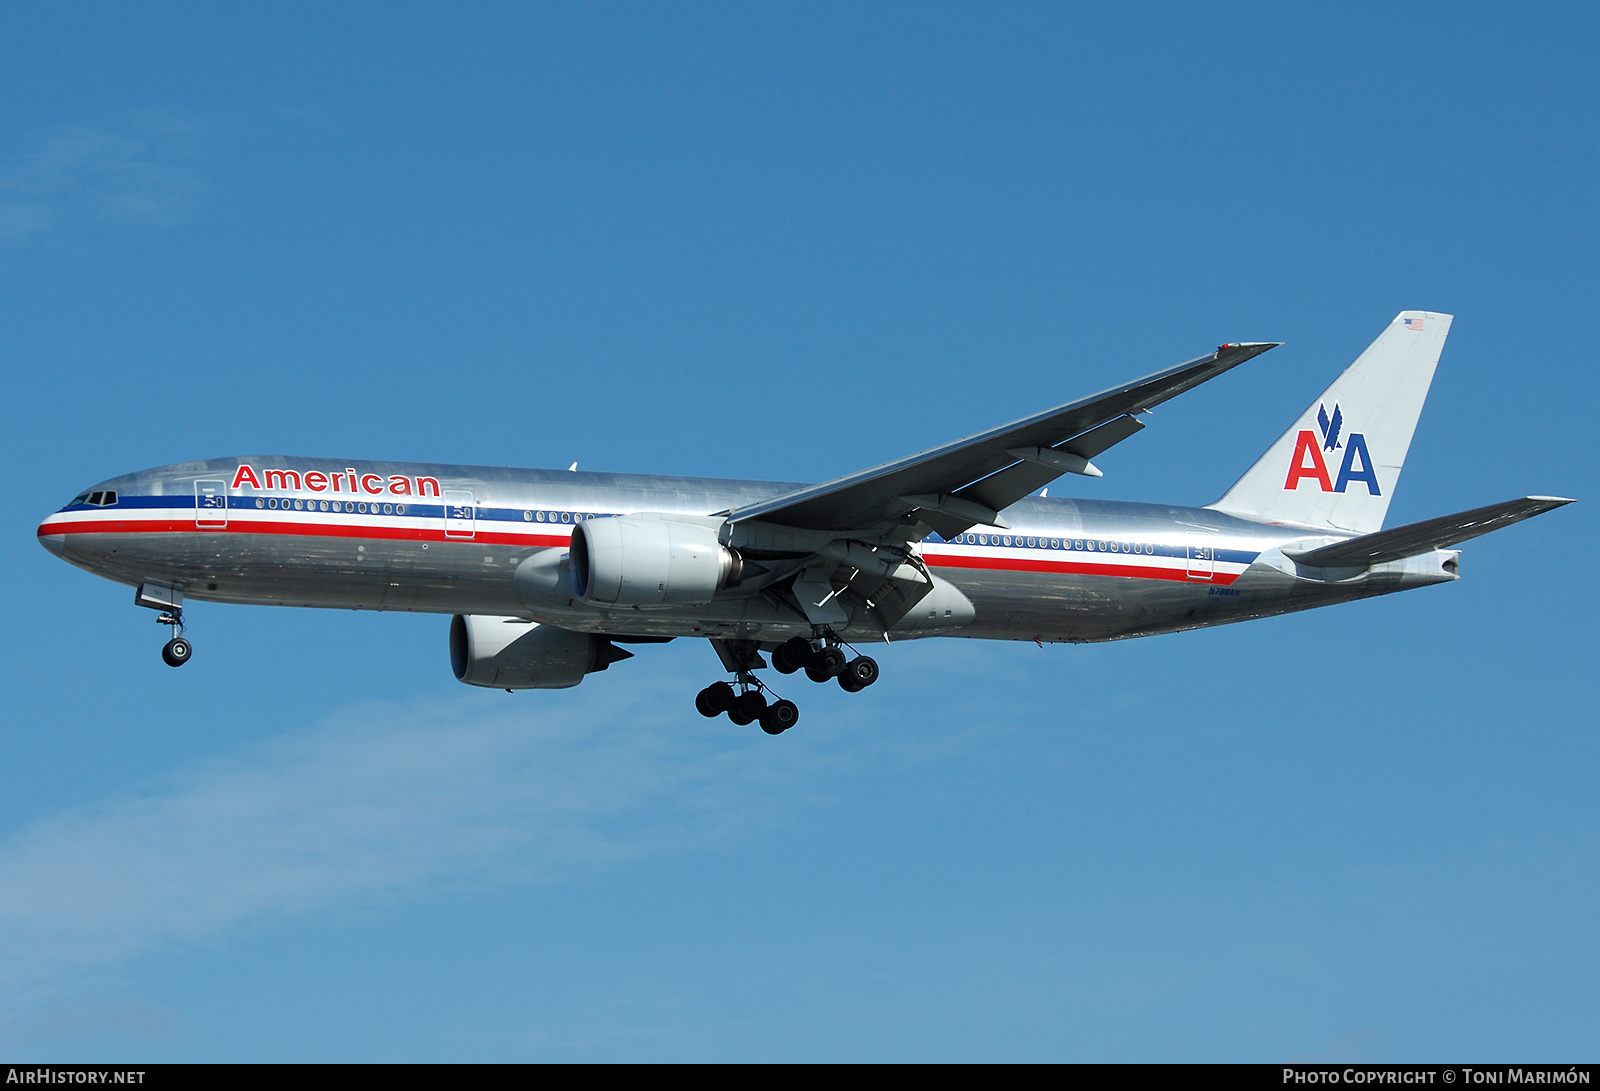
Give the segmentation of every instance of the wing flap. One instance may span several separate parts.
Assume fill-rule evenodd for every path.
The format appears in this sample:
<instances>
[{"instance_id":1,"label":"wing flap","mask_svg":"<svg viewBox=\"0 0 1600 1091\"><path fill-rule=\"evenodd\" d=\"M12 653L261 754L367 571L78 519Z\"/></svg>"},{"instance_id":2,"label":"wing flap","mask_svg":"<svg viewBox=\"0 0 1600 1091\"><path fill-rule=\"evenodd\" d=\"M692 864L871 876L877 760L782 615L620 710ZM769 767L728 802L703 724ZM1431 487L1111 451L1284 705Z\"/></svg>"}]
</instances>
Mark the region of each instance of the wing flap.
<instances>
[{"instance_id":1,"label":"wing flap","mask_svg":"<svg viewBox=\"0 0 1600 1091\"><path fill-rule=\"evenodd\" d=\"M1304 552L1284 550L1298 564L1324 568L1361 567L1397 560L1461 543L1573 502L1565 498L1529 496L1369 534Z\"/></svg>"}]
</instances>

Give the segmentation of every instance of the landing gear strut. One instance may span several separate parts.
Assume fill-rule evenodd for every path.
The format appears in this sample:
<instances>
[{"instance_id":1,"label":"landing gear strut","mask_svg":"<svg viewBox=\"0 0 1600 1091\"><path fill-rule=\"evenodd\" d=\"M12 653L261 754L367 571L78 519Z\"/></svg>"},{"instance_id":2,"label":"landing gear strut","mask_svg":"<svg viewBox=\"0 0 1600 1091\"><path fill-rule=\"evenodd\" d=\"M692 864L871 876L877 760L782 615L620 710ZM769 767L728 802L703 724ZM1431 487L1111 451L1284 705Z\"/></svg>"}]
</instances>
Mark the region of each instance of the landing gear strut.
<instances>
[{"instance_id":1,"label":"landing gear strut","mask_svg":"<svg viewBox=\"0 0 1600 1091\"><path fill-rule=\"evenodd\" d=\"M731 721L742 726L759 721L763 731L773 735L779 734L798 723L799 710L793 702L782 699L768 701L770 691L751 672L767 666L761 656L758 643L751 640L713 640L712 644L726 669L735 675L735 683L716 682L702 690L696 697L696 709L708 718L726 713Z\"/></svg>"}]
</instances>

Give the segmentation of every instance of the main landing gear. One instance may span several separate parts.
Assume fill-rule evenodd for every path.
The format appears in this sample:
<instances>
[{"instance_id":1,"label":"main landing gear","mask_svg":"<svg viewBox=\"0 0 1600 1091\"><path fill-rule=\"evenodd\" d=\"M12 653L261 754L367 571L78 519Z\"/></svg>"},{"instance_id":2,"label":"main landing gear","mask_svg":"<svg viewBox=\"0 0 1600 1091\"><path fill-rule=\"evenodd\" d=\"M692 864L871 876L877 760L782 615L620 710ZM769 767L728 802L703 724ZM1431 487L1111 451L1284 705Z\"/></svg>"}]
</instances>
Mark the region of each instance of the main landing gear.
<instances>
[{"instance_id":1,"label":"main landing gear","mask_svg":"<svg viewBox=\"0 0 1600 1091\"><path fill-rule=\"evenodd\" d=\"M784 699L768 702L771 691L750 672L763 665L753 642L738 649L718 649L736 677L734 684L718 681L700 691L695 700L696 709L709 719L726 713L734 724L745 725L758 721L765 732L776 736L798 723L799 711L794 702ZM785 676L803 670L809 679L821 683L834 678L845 692L856 693L877 681L880 672L875 660L866 656L849 657L831 634L823 630L814 638L795 637L771 652L772 665Z\"/></svg>"},{"instance_id":2,"label":"main landing gear","mask_svg":"<svg viewBox=\"0 0 1600 1091\"><path fill-rule=\"evenodd\" d=\"M163 646L161 654L163 661L171 667L179 667L188 662L192 655L192 645L184 636L184 623L181 609L162 612L157 619L159 623L172 627L173 637Z\"/></svg>"},{"instance_id":3,"label":"main landing gear","mask_svg":"<svg viewBox=\"0 0 1600 1091\"><path fill-rule=\"evenodd\" d=\"M836 643L813 642L801 637L796 637L779 646L772 654L772 664L780 673L790 674L802 669L812 681L820 683L836 678L841 688L850 693L858 692L876 682L879 676L879 669L875 659L862 655L848 660L843 649Z\"/></svg>"},{"instance_id":4,"label":"main landing gear","mask_svg":"<svg viewBox=\"0 0 1600 1091\"><path fill-rule=\"evenodd\" d=\"M700 691L695 700L697 711L710 719L726 712L733 723L743 726L759 721L763 731L771 735L780 734L797 724L800 712L794 702L784 699L768 702L765 687L746 672L742 672L737 681L741 691L736 692L733 686L726 682L719 681Z\"/></svg>"}]
</instances>

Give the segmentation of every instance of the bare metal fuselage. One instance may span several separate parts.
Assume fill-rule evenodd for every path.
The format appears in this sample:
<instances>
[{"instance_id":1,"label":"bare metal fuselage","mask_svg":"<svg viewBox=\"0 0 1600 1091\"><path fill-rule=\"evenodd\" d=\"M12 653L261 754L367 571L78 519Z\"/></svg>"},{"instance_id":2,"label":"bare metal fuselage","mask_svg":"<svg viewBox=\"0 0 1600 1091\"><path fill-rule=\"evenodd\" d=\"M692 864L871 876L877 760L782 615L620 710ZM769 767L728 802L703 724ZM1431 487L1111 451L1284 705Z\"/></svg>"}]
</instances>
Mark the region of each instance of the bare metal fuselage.
<instances>
[{"instance_id":1,"label":"bare metal fuselage","mask_svg":"<svg viewBox=\"0 0 1600 1091\"><path fill-rule=\"evenodd\" d=\"M115 504L72 504L46 519L37 532L44 546L74 564L117 582L170 584L187 599L246 604L514 616L575 630L614 635L679 636L778 641L813 631L805 617L775 595L733 586L706 605L637 609L530 601L514 585L518 565L545 550L567 548L575 521L645 512L705 518L788 492L793 484L662 476L283 458L220 459L172 465L105 481L92 494L116 492ZM1008 531L979 526L949 542L930 536L918 548L929 570L964 595L972 609L953 618L915 609L887 631L891 639L937 635L1075 642L1101 641L1247 620L1456 579L1456 551L1443 550L1354 571L1304 569L1282 551L1344 538L1325 529L1261 524L1203 508L1031 497L1004 510ZM868 610L856 609L838 635L847 640L881 639L885 634ZM253 466L254 483L237 481L240 466ZM285 472L261 481L268 467Z\"/></svg>"}]
</instances>

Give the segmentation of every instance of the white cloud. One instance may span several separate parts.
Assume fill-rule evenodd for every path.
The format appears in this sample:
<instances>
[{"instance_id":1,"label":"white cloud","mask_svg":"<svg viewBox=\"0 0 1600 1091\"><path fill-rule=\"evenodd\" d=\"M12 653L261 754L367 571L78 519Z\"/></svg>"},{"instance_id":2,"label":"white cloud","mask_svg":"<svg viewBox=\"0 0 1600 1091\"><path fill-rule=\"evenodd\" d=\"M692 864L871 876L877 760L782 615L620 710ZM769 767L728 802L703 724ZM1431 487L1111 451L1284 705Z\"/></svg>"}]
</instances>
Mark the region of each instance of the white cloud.
<instances>
[{"instance_id":1,"label":"white cloud","mask_svg":"<svg viewBox=\"0 0 1600 1091\"><path fill-rule=\"evenodd\" d=\"M180 222L208 197L213 187L201 177L198 161L209 131L195 122L161 114L142 114L99 126L76 125L64 128L32 150L17 156L0 171L0 242L21 243L82 218L158 225Z\"/></svg>"},{"instance_id":2,"label":"white cloud","mask_svg":"<svg viewBox=\"0 0 1600 1091\"><path fill-rule=\"evenodd\" d=\"M365 706L240 758L190 774L161 791L132 795L45 819L0 843L0 990L14 1013L36 1007L141 953L205 939L249 922L386 897L414 897L439 888L550 881L577 870L610 867L638 857L708 845L781 821L788 793L773 790L786 780L814 781L824 768L862 760L866 746L856 742L846 758L838 745L791 735L778 744L752 727L738 733L654 711L644 704L570 704L559 714L542 713L535 694L485 716L481 698L435 707Z\"/></svg>"}]
</instances>

